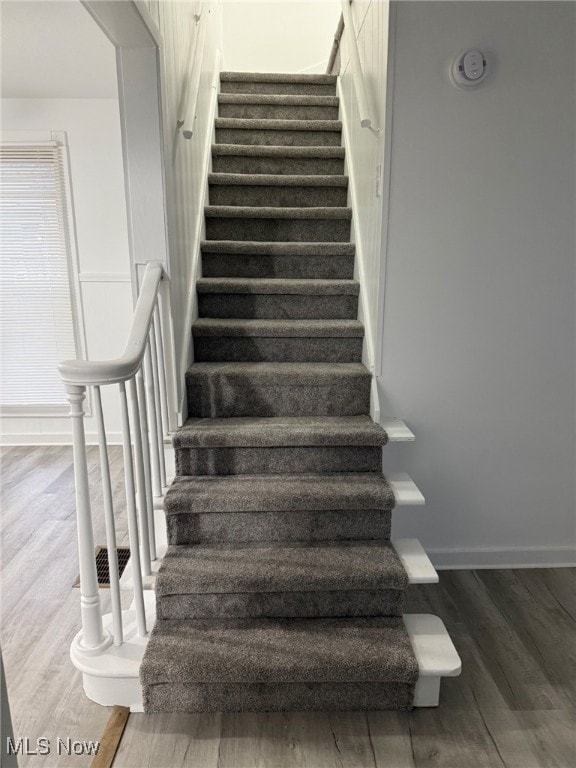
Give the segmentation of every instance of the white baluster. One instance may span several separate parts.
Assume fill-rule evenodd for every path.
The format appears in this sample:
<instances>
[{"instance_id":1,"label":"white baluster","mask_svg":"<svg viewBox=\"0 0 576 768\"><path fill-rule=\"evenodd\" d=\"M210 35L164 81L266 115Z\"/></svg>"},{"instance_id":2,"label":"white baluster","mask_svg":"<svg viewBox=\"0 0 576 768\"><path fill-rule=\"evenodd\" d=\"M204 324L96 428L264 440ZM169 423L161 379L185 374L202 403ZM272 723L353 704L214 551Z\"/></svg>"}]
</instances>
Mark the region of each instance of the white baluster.
<instances>
[{"instance_id":1,"label":"white baluster","mask_svg":"<svg viewBox=\"0 0 576 768\"><path fill-rule=\"evenodd\" d=\"M154 324L156 339L158 358L161 408L163 431L163 436L167 435L169 431L168 406L167 395L166 372L166 364L164 351L163 330L158 304L157 302L154 313Z\"/></svg>"},{"instance_id":2,"label":"white baluster","mask_svg":"<svg viewBox=\"0 0 576 768\"><path fill-rule=\"evenodd\" d=\"M154 513L152 492L150 450L148 428L148 422L144 380L142 369L141 367L136 376L136 380L140 413L141 438L143 461L145 493L146 511L148 528L149 556L152 560L156 560L156 543Z\"/></svg>"},{"instance_id":3,"label":"white baluster","mask_svg":"<svg viewBox=\"0 0 576 768\"><path fill-rule=\"evenodd\" d=\"M146 494L141 425L137 388L135 378L128 380L128 391L131 410L132 434L134 449L134 458L138 507L140 541L141 545L141 559L143 575L150 575L152 571L151 567L149 533L146 500Z\"/></svg>"},{"instance_id":4,"label":"white baluster","mask_svg":"<svg viewBox=\"0 0 576 768\"><path fill-rule=\"evenodd\" d=\"M160 482L163 490L166 485L166 481L165 458L163 440L164 436L161 413L161 402L158 363L155 326L154 319L152 319L150 334L150 345L155 397L155 407L157 426L157 438L159 455L160 477Z\"/></svg>"},{"instance_id":5,"label":"white baluster","mask_svg":"<svg viewBox=\"0 0 576 768\"><path fill-rule=\"evenodd\" d=\"M100 387L95 385L94 389L101 470L104 513L108 558L113 625L114 645L122 645L123 639L122 606L121 607L118 561L117 557L115 523L108 453Z\"/></svg>"},{"instance_id":6,"label":"white baluster","mask_svg":"<svg viewBox=\"0 0 576 768\"><path fill-rule=\"evenodd\" d=\"M122 421L124 466L126 486L127 514L131 557L132 575L134 587L134 598L138 633L141 637L147 634L140 558L138 524L136 507L130 426L125 384L121 381L119 385Z\"/></svg>"},{"instance_id":7,"label":"white baluster","mask_svg":"<svg viewBox=\"0 0 576 768\"><path fill-rule=\"evenodd\" d=\"M149 339L144 358L145 376L145 382L149 420L152 475L153 496L157 497L162 497L162 492L160 470L158 427L155 390L153 370L151 360L150 340Z\"/></svg>"},{"instance_id":8,"label":"white baluster","mask_svg":"<svg viewBox=\"0 0 576 768\"><path fill-rule=\"evenodd\" d=\"M74 469L75 473L77 528L79 555L82 630L82 650L87 654L94 655L100 653L112 643L111 636L103 631L101 609L96 567L86 452L83 404L86 390L85 386L66 385L66 393L70 406L70 414L72 421Z\"/></svg>"}]
</instances>

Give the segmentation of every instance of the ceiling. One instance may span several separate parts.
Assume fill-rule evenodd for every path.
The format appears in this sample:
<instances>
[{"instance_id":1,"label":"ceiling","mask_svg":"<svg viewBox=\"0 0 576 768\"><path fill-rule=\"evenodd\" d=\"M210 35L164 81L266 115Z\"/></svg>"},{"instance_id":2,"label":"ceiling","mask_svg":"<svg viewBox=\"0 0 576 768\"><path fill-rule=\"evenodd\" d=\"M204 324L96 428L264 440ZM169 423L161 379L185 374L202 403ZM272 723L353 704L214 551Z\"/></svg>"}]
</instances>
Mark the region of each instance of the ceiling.
<instances>
[{"instance_id":1,"label":"ceiling","mask_svg":"<svg viewBox=\"0 0 576 768\"><path fill-rule=\"evenodd\" d=\"M0 26L1 60L0 95L4 98L117 98L115 48L78 0L1 0L0 5Z\"/></svg>"}]
</instances>

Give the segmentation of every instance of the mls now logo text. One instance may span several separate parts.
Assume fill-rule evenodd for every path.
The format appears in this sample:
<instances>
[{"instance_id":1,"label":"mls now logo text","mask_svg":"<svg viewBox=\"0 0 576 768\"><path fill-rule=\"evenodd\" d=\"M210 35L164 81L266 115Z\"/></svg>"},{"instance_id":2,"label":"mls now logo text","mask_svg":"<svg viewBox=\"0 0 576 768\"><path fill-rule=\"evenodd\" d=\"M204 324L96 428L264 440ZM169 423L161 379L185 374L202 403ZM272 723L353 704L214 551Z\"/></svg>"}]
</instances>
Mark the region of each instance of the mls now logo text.
<instances>
[{"instance_id":1,"label":"mls now logo text","mask_svg":"<svg viewBox=\"0 0 576 768\"><path fill-rule=\"evenodd\" d=\"M46 756L55 753L59 755L97 755L100 744L98 741L79 741L68 738L63 739L59 737L54 741L46 737L41 737L34 741L26 737L22 737L16 740L8 737L6 741L6 751L8 755Z\"/></svg>"}]
</instances>

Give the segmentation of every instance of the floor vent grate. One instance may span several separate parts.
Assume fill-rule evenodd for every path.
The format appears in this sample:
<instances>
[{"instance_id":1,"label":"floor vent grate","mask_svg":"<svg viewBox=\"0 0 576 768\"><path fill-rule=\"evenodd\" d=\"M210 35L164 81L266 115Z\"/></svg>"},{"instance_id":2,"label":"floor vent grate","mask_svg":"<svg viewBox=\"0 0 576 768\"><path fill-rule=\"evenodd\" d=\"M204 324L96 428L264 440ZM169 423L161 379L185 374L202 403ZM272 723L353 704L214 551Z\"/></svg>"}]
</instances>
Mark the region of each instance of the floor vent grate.
<instances>
[{"instance_id":1,"label":"floor vent grate","mask_svg":"<svg viewBox=\"0 0 576 768\"><path fill-rule=\"evenodd\" d=\"M108 559L108 548L105 546L97 546L95 552L95 560L97 573L98 585L103 588L109 588L110 584L109 566ZM130 549L127 547L116 547L118 563L119 577L121 577L124 571L130 557ZM80 578L78 577L73 586L79 587Z\"/></svg>"}]
</instances>

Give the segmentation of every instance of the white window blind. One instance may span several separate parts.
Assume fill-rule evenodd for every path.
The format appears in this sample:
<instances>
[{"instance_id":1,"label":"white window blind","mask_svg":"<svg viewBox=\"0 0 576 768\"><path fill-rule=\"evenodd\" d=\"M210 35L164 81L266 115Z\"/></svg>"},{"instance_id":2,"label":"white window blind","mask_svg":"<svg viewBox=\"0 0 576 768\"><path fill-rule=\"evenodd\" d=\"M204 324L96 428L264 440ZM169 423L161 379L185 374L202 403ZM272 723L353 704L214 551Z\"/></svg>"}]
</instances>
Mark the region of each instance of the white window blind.
<instances>
[{"instance_id":1,"label":"white window blind","mask_svg":"<svg viewBox=\"0 0 576 768\"><path fill-rule=\"evenodd\" d=\"M47 413L65 411L66 401L64 388L60 380L57 365L59 361L76 357L77 350L68 226L64 149L55 143L37 144L5 144L0 144L0 406L4 413Z\"/></svg>"}]
</instances>

